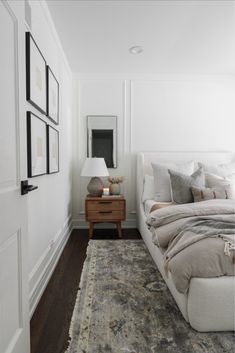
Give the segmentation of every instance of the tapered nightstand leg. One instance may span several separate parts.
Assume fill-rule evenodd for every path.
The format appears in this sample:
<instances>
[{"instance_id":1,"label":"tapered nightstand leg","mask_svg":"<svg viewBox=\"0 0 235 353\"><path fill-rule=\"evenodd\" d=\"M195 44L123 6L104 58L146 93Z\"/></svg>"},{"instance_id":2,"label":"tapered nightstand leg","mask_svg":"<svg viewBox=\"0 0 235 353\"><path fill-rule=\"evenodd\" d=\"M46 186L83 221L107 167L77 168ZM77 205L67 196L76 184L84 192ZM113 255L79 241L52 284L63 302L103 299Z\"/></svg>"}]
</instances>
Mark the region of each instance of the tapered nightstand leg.
<instances>
[{"instance_id":1,"label":"tapered nightstand leg","mask_svg":"<svg viewBox=\"0 0 235 353\"><path fill-rule=\"evenodd\" d=\"M117 222L116 224L119 238L122 238L122 231L121 226L121 222Z\"/></svg>"},{"instance_id":2,"label":"tapered nightstand leg","mask_svg":"<svg viewBox=\"0 0 235 353\"><path fill-rule=\"evenodd\" d=\"M93 222L90 222L89 229L89 239L91 239L93 235L93 232L94 226Z\"/></svg>"}]
</instances>

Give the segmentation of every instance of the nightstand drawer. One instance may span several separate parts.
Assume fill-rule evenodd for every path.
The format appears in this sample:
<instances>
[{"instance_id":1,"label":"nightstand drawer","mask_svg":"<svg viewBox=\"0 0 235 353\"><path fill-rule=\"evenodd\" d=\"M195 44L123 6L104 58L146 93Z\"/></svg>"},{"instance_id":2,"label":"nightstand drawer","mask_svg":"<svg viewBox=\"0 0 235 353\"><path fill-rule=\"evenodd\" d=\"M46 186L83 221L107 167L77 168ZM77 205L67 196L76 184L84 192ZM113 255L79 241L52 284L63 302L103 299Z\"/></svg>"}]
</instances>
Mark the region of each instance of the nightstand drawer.
<instances>
[{"instance_id":1,"label":"nightstand drawer","mask_svg":"<svg viewBox=\"0 0 235 353\"><path fill-rule=\"evenodd\" d=\"M103 210L97 211L91 210L87 212L87 220L95 222L96 221L109 221L109 220L113 221L124 220L125 218L125 214L124 209L122 210L107 210L101 209Z\"/></svg>"},{"instance_id":2,"label":"nightstand drawer","mask_svg":"<svg viewBox=\"0 0 235 353\"><path fill-rule=\"evenodd\" d=\"M87 211L105 211L123 210L124 208L124 200L101 200L99 201L87 201Z\"/></svg>"}]
</instances>

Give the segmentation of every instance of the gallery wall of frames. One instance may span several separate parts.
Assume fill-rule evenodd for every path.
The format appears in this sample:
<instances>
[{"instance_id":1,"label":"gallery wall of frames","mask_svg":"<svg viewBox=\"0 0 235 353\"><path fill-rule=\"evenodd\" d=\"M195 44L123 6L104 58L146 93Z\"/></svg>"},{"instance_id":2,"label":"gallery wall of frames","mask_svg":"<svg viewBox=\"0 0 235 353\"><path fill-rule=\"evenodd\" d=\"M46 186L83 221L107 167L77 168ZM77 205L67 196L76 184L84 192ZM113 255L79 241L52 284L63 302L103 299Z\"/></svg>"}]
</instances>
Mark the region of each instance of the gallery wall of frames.
<instances>
[{"instance_id":1,"label":"gallery wall of frames","mask_svg":"<svg viewBox=\"0 0 235 353\"><path fill-rule=\"evenodd\" d=\"M30 178L46 174L50 174L59 172L59 132L53 125L59 125L59 84L52 70L46 61L30 32L26 32L26 97L27 101L50 121L49 124L34 113L30 111L27 112L27 149L28 171L28 177Z\"/></svg>"}]
</instances>

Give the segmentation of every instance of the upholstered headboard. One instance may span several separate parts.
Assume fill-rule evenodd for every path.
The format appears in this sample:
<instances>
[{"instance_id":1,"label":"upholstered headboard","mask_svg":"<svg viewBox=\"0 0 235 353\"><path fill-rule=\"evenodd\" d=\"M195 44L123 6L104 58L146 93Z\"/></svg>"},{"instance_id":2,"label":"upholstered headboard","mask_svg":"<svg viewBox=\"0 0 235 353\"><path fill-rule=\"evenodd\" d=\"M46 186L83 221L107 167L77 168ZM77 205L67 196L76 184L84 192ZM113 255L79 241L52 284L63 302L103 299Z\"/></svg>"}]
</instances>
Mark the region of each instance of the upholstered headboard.
<instances>
[{"instance_id":1,"label":"upholstered headboard","mask_svg":"<svg viewBox=\"0 0 235 353\"><path fill-rule=\"evenodd\" d=\"M153 162L161 164L161 163L165 164L168 162L185 162L193 160L196 162L203 162L209 164L214 164L227 163L235 160L235 154L231 152L142 152L137 155L137 188L136 192L137 202L137 213L141 204L142 206L142 202L141 200L143 191L144 175L146 174L153 175L151 164Z\"/></svg>"}]
</instances>

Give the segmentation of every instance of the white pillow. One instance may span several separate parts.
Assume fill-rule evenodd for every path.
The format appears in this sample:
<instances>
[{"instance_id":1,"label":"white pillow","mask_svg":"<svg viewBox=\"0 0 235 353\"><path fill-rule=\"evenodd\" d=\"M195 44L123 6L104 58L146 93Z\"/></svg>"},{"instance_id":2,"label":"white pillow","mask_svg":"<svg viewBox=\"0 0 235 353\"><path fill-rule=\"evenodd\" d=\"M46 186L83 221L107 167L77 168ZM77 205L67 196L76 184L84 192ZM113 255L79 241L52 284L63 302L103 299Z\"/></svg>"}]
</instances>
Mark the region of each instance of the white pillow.
<instances>
[{"instance_id":1,"label":"white pillow","mask_svg":"<svg viewBox=\"0 0 235 353\"><path fill-rule=\"evenodd\" d=\"M146 200L154 199L154 177L149 175L145 175L144 178L144 186L143 191L142 200L143 204Z\"/></svg>"},{"instance_id":2,"label":"white pillow","mask_svg":"<svg viewBox=\"0 0 235 353\"><path fill-rule=\"evenodd\" d=\"M166 202L171 202L172 200L171 189L170 177L168 171L168 169L190 176L194 171L194 161L190 161L185 163L175 164L173 161L163 165L161 164L152 163L153 172L154 180L154 199L155 201Z\"/></svg>"},{"instance_id":3,"label":"white pillow","mask_svg":"<svg viewBox=\"0 0 235 353\"><path fill-rule=\"evenodd\" d=\"M229 176L225 177L220 176L208 173L205 173L206 187L212 188L221 187L225 187L229 185L230 185L232 197L232 199L235 199L235 173Z\"/></svg>"},{"instance_id":4,"label":"white pillow","mask_svg":"<svg viewBox=\"0 0 235 353\"><path fill-rule=\"evenodd\" d=\"M205 173L208 173L223 177L232 176L230 175L235 174L235 162L233 162L225 164L214 165L206 164L200 162L198 163L199 167L202 167Z\"/></svg>"}]
</instances>

